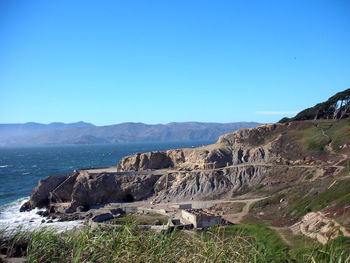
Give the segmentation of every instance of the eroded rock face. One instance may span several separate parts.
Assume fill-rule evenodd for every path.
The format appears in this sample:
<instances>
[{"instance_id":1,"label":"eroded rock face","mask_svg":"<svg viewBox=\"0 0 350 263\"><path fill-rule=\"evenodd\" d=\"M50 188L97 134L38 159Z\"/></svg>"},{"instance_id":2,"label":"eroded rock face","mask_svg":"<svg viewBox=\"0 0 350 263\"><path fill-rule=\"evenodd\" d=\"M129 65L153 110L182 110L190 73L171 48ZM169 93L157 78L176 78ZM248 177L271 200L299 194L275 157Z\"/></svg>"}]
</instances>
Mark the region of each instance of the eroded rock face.
<instances>
[{"instance_id":1,"label":"eroded rock face","mask_svg":"<svg viewBox=\"0 0 350 263\"><path fill-rule=\"evenodd\" d=\"M284 163L288 161L280 153L281 144L283 144L282 134L278 134L278 130L284 125L276 124L272 125L266 125L256 128L237 131L234 133L221 136L216 144L193 149L182 149L170 150L163 152L154 152L142 154L137 153L133 155L124 157L118 165L118 171L139 171L151 169L161 169L165 168L194 170L223 168L228 166L246 163L254 164L271 163Z\"/></svg>"},{"instance_id":2,"label":"eroded rock face","mask_svg":"<svg viewBox=\"0 0 350 263\"><path fill-rule=\"evenodd\" d=\"M163 175L156 183L155 188L156 191L154 201L159 202L170 201L174 201L203 200L218 199L226 197L232 197L233 194L244 186L249 187L259 184L263 178L263 176L269 168L264 166L246 166L242 167L234 167L217 170L197 171L179 172L175 172Z\"/></svg>"},{"instance_id":3,"label":"eroded rock face","mask_svg":"<svg viewBox=\"0 0 350 263\"><path fill-rule=\"evenodd\" d=\"M255 188L258 184L267 186L274 185L296 183L310 173L316 173L318 168L275 166L259 164L252 165L246 164L247 165L234 166L216 169L184 171L164 170L160 171L119 173L121 172L108 172L97 173L92 170L86 171L82 170L74 173L65 180L53 190L46 195L49 199L48 209L50 213L63 214L67 213L84 212L97 205L113 202L128 202L149 199L153 202L178 202L194 200L205 200L226 198L230 198L237 192L243 189ZM39 184L42 188L42 184L51 182L49 180L45 180ZM62 189L72 189L68 198L68 192ZM321 173L325 174L329 172L326 169ZM282 173L284 177L280 176Z\"/></svg>"},{"instance_id":4,"label":"eroded rock face","mask_svg":"<svg viewBox=\"0 0 350 263\"><path fill-rule=\"evenodd\" d=\"M270 187L281 185L299 184L309 173L315 174L320 172L320 176L326 176L335 172L326 168L310 167L275 166L260 164L251 165L247 164L245 165L234 166L217 169L185 171L173 171L163 175L158 179L154 186L155 193L152 198L154 202L176 202L208 200L230 198L238 192L244 190L254 189L259 185Z\"/></svg>"},{"instance_id":5,"label":"eroded rock face","mask_svg":"<svg viewBox=\"0 0 350 263\"><path fill-rule=\"evenodd\" d=\"M259 185L272 185L297 183L311 173L316 178L329 174L335 174L337 167L328 168L315 166L312 157L303 155L295 142L291 141L292 137L286 135L290 126L283 124L274 124L246 130L240 130L234 133L221 136L216 144L193 149L178 149L159 152L139 153L124 157L113 171L101 170L79 170L70 175L66 175L49 177L41 181L31 194L31 200L23 210L39 207L48 207L54 211L73 213L79 210L87 210L93 206L110 202L127 202L147 199L151 199L156 202L202 200L206 199L229 198L234 194L243 189L253 188Z\"/></svg>"},{"instance_id":6,"label":"eroded rock face","mask_svg":"<svg viewBox=\"0 0 350 263\"><path fill-rule=\"evenodd\" d=\"M31 194L29 204L30 202L30 207L34 208L35 207L42 208L47 206L50 202L50 200L51 192L55 189L66 180L69 176L70 175L57 175L53 176L50 176L42 180L40 180L36 188L35 187Z\"/></svg>"},{"instance_id":7,"label":"eroded rock face","mask_svg":"<svg viewBox=\"0 0 350 263\"><path fill-rule=\"evenodd\" d=\"M77 207L88 207L109 202L125 202L141 200L150 196L154 193L153 187L160 175L154 174L149 174L145 175L139 174L130 174L108 173L99 173L95 174L83 170L74 174L55 189L51 190L51 203L70 202L71 204L69 208L71 212L75 212ZM69 197L67 189L71 190Z\"/></svg>"},{"instance_id":8,"label":"eroded rock face","mask_svg":"<svg viewBox=\"0 0 350 263\"><path fill-rule=\"evenodd\" d=\"M124 175L103 173L96 176L84 173L77 177L77 180L73 188L72 199L72 206L81 205L90 206L96 204L114 201L124 202L140 200L150 196L154 193L153 186L160 176L154 174L144 175L129 175L131 174Z\"/></svg>"}]
</instances>

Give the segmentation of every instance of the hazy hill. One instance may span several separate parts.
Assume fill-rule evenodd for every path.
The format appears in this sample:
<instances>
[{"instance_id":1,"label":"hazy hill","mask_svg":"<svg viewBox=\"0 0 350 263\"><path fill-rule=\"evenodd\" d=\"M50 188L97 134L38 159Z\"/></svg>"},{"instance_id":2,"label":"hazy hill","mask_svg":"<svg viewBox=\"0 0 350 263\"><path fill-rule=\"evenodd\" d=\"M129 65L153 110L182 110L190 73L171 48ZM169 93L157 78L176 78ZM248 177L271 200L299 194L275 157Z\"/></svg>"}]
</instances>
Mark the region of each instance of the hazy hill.
<instances>
[{"instance_id":1,"label":"hazy hill","mask_svg":"<svg viewBox=\"0 0 350 263\"><path fill-rule=\"evenodd\" d=\"M43 132L51 131L56 130L62 130L75 127L84 127L93 126L92 124L84 122L79 122L66 124L61 122L55 122L48 124L44 124L32 122L27 122L29 123L19 124L0 124L0 138L2 139L10 137L18 136L31 135Z\"/></svg>"},{"instance_id":2,"label":"hazy hill","mask_svg":"<svg viewBox=\"0 0 350 263\"><path fill-rule=\"evenodd\" d=\"M209 123L191 122L175 123L150 125L142 123L124 123L106 126L96 126L89 123L81 122L68 124L60 123L52 123L47 125L35 123L15 124L0 124L0 146L31 145L75 144L115 143L126 142L174 141L207 140L216 140L220 135L232 132L242 128L249 128L259 126L259 123L251 122L240 122L223 124L221 123Z\"/></svg>"}]
</instances>

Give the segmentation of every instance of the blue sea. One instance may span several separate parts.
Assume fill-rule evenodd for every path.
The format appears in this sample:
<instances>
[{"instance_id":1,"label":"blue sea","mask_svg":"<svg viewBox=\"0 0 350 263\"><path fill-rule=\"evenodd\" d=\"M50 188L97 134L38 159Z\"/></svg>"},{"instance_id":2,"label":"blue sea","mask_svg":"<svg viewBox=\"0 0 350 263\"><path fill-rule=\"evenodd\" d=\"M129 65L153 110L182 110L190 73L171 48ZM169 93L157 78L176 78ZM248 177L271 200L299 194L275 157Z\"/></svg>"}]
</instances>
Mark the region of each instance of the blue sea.
<instances>
[{"instance_id":1,"label":"blue sea","mask_svg":"<svg viewBox=\"0 0 350 263\"><path fill-rule=\"evenodd\" d=\"M162 150L197 147L214 143L214 141L198 141L190 142L131 143L115 144L91 145L42 146L17 148L0 148L0 227L11 227L22 222L41 222L41 218L33 212L29 213L19 213L18 210L21 204L27 200L33 188L37 185L38 181L50 175L72 173L74 169L94 167L103 167L116 166L123 157L137 152L141 153Z\"/></svg>"}]
</instances>

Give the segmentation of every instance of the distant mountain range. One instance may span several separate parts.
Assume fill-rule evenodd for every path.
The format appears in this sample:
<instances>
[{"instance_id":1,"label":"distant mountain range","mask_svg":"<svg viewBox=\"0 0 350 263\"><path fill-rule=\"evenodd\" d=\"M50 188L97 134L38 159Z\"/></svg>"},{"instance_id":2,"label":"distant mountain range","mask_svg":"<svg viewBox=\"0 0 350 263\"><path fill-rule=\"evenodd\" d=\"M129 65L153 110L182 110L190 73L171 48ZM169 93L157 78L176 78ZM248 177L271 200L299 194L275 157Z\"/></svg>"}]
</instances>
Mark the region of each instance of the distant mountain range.
<instances>
[{"instance_id":1,"label":"distant mountain range","mask_svg":"<svg viewBox=\"0 0 350 263\"><path fill-rule=\"evenodd\" d=\"M150 125L142 123L124 123L106 126L96 126L92 124L84 122L71 123L67 124L58 122L47 124L43 124L31 122L22 124L0 124L0 146L38 145L82 144L116 143L129 142L175 141L213 140L217 140L220 135L244 128L252 128L260 125L260 123L252 122L218 123L184 122L175 122L167 124L162 124Z\"/></svg>"}]
</instances>

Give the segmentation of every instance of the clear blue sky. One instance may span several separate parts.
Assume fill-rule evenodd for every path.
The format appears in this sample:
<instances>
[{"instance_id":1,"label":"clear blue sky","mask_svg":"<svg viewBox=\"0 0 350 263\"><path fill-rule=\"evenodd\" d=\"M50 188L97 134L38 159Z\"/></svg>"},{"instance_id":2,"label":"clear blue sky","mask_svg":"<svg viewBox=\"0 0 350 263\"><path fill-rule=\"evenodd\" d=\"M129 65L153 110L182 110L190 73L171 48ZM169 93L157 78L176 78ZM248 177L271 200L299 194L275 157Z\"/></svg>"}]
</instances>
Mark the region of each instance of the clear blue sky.
<instances>
[{"instance_id":1,"label":"clear blue sky","mask_svg":"<svg viewBox=\"0 0 350 263\"><path fill-rule=\"evenodd\" d=\"M132 1L34 1L0 0L0 123L15 123L32 121L46 123L55 121L72 122L83 120L99 125L127 122L165 123L177 121L229 122L244 121L275 122L285 116L284 112L296 112L325 100L337 92L350 88L350 0L310 1L224 1L186 0Z\"/></svg>"}]
</instances>

